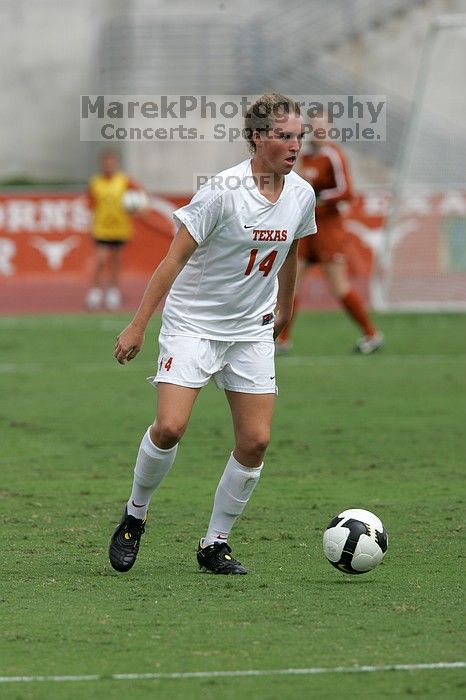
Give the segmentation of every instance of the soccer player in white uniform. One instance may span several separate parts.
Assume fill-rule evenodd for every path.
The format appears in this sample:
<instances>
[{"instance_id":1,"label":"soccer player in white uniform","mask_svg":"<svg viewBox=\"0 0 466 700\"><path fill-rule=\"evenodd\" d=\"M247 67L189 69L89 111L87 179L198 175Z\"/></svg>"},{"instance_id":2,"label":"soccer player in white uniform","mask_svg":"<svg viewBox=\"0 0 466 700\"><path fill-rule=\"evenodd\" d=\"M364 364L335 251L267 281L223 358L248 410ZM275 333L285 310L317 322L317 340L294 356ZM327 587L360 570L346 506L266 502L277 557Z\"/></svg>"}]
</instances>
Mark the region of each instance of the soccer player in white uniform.
<instances>
[{"instance_id":1,"label":"soccer player in white uniform","mask_svg":"<svg viewBox=\"0 0 466 700\"><path fill-rule=\"evenodd\" d=\"M293 170L303 139L303 122L298 104L283 95L273 93L261 97L245 114L245 133L253 157L225 171L208 181L186 206L173 213L179 227L169 251L152 276L134 318L116 339L115 358L122 364L133 359L143 346L145 329L158 304L168 291L159 339L159 355L156 376L150 379L158 390L157 415L141 441L134 471L133 487L122 518L112 536L109 549L110 564L119 572L128 571L136 560L150 499L175 460L179 441L186 430L193 406L201 388L212 378L226 394L233 421L235 444L216 490L211 518L205 535L199 542L197 557L200 568L218 574L245 574L248 570L232 557L228 538L235 521L243 511L259 479L268 442L276 392L273 341L291 318L297 263L297 244L300 237L315 233L315 196L312 187Z\"/></svg>"}]
</instances>

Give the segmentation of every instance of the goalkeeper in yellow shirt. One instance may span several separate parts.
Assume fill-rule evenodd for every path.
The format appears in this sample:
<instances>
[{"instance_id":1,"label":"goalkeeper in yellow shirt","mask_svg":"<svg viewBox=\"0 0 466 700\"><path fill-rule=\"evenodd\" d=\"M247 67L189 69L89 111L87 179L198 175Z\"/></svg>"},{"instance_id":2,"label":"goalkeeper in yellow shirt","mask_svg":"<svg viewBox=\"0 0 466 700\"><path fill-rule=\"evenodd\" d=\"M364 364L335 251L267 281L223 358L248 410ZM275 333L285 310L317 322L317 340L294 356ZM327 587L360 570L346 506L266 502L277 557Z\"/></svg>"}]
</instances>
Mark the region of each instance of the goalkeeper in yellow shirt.
<instances>
[{"instance_id":1,"label":"goalkeeper in yellow shirt","mask_svg":"<svg viewBox=\"0 0 466 700\"><path fill-rule=\"evenodd\" d=\"M110 310L115 310L120 307L122 300L120 285L121 256L123 247L132 237L133 227L130 215L123 207L123 195L129 189L140 189L140 186L119 170L119 157L114 151L105 151L100 158L100 172L90 178L88 190L89 201L93 214L91 233L95 243L95 261L92 285L86 296L86 305L89 310L97 310L104 304Z\"/></svg>"}]
</instances>

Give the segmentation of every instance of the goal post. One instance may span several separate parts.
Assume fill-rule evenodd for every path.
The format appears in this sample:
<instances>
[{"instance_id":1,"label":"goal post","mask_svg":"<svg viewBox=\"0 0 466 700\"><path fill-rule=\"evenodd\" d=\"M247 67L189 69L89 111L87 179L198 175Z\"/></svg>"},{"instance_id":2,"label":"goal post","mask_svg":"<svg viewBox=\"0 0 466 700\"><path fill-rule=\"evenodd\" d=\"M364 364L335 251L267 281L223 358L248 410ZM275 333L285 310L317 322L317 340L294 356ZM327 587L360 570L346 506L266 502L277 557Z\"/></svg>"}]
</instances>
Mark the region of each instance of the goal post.
<instances>
[{"instance_id":1,"label":"goal post","mask_svg":"<svg viewBox=\"0 0 466 700\"><path fill-rule=\"evenodd\" d=\"M427 35L420 64L412 107L396 167L382 246L379 251L371 284L372 305L378 310L466 310L466 83L463 76L466 63L466 15L444 15L436 19Z\"/></svg>"}]
</instances>

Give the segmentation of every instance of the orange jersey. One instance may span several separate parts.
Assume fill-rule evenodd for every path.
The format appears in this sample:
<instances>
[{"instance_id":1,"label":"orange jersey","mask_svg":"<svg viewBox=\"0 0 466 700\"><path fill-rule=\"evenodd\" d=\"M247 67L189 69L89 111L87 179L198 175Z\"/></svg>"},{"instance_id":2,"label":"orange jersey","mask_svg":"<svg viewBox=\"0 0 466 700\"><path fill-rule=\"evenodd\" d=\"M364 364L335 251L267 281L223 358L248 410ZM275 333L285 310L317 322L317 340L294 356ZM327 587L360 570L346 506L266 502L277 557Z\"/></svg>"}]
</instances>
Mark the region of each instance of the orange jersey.
<instances>
[{"instance_id":1,"label":"orange jersey","mask_svg":"<svg viewBox=\"0 0 466 700\"><path fill-rule=\"evenodd\" d=\"M347 159L342 150L332 142L317 149L313 153L303 155L298 166L299 174L312 185L318 198L318 205L316 209L317 222L323 216L338 214L338 202L351 200L353 194Z\"/></svg>"},{"instance_id":2,"label":"orange jersey","mask_svg":"<svg viewBox=\"0 0 466 700\"><path fill-rule=\"evenodd\" d=\"M317 196L316 219L318 230L317 234L301 240L299 244L299 256L309 264L318 263L327 263L345 258L347 236L338 207L338 202L351 200L352 196L352 188L347 160L341 149L332 143L317 149L311 154L302 155L299 171L302 177L308 181L314 188Z\"/></svg>"},{"instance_id":3,"label":"orange jersey","mask_svg":"<svg viewBox=\"0 0 466 700\"><path fill-rule=\"evenodd\" d=\"M131 187L131 181L124 173L116 172L111 178L99 174L92 177L89 183L89 194L93 212L92 235L98 240L116 240L127 241L132 237L132 223L130 217L122 207L122 198L125 191Z\"/></svg>"}]
</instances>

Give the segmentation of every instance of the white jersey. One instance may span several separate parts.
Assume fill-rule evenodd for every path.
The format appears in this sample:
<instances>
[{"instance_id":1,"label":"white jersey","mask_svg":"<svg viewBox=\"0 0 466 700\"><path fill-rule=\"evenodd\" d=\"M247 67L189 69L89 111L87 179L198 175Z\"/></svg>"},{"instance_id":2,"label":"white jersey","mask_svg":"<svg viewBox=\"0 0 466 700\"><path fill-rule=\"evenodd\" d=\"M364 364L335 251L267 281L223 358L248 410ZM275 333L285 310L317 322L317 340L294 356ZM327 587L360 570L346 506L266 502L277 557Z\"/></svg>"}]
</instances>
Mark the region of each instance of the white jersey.
<instances>
[{"instance_id":1,"label":"white jersey","mask_svg":"<svg viewBox=\"0 0 466 700\"><path fill-rule=\"evenodd\" d=\"M195 195L189 204L175 211L174 218L178 225L184 224L198 246L172 286L164 307L161 333L201 337L209 339L232 341L273 340L273 315L277 300L278 284L277 275L294 240L316 232L315 215L315 195L311 186L295 172L286 175L283 190L278 200L273 204L258 191L252 176L251 163L249 159L213 177Z\"/></svg>"}]
</instances>

